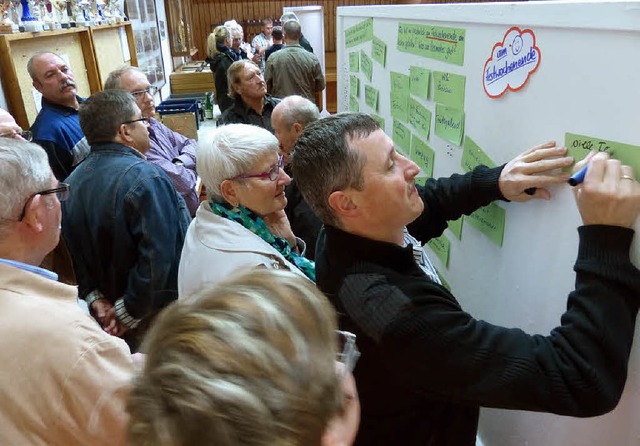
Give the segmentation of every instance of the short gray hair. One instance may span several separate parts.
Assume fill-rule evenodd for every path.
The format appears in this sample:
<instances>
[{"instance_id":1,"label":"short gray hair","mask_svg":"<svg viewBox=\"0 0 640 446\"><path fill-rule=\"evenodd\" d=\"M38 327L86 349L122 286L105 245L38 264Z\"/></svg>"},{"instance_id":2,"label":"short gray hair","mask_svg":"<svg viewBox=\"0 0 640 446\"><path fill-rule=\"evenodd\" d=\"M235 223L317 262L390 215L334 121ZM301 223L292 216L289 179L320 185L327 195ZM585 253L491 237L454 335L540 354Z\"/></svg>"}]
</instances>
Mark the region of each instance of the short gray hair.
<instances>
[{"instance_id":1,"label":"short gray hair","mask_svg":"<svg viewBox=\"0 0 640 446\"><path fill-rule=\"evenodd\" d=\"M316 105L308 99L297 95L292 95L284 98L276 107L281 110L282 121L286 128L290 129L294 123L298 123L305 127L310 123L319 120L319 111Z\"/></svg>"},{"instance_id":2,"label":"short gray hair","mask_svg":"<svg viewBox=\"0 0 640 446\"><path fill-rule=\"evenodd\" d=\"M25 141L7 138L0 138L0 190L0 236L4 235L5 223L17 220L26 202L31 195L51 187L52 173L45 150L36 144Z\"/></svg>"},{"instance_id":3,"label":"short gray hair","mask_svg":"<svg viewBox=\"0 0 640 446\"><path fill-rule=\"evenodd\" d=\"M299 22L299 20L296 14L292 12L287 12L289 13L285 13L281 16L280 21L283 25L288 21L294 20L293 21Z\"/></svg>"},{"instance_id":4,"label":"short gray hair","mask_svg":"<svg viewBox=\"0 0 640 446\"><path fill-rule=\"evenodd\" d=\"M104 143L114 141L120 127L124 122L134 118L136 106L135 98L129 93L123 90L116 89L95 93L80 105L79 114L80 126L89 144Z\"/></svg>"},{"instance_id":5,"label":"short gray hair","mask_svg":"<svg viewBox=\"0 0 640 446\"><path fill-rule=\"evenodd\" d=\"M299 40L301 36L301 27L299 22L294 20L290 20L285 22L283 26L284 33L286 39L291 40Z\"/></svg>"},{"instance_id":6,"label":"short gray hair","mask_svg":"<svg viewBox=\"0 0 640 446\"><path fill-rule=\"evenodd\" d=\"M123 65L110 73L104 85L104 90L122 89L121 82L121 77L126 73L130 71L134 71L139 72L145 75L144 71L137 67L127 65Z\"/></svg>"},{"instance_id":7,"label":"short gray hair","mask_svg":"<svg viewBox=\"0 0 640 446\"><path fill-rule=\"evenodd\" d=\"M47 54L51 54L57 57L61 60L64 61L60 55L56 53L49 51L42 51L36 53L32 56L30 58L27 63L26 67L29 75L31 77L32 81L40 83L34 70L33 65L35 60L41 56Z\"/></svg>"},{"instance_id":8,"label":"short gray hair","mask_svg":"<svg viewBox=\"0 0 640 446\"><path fill-rule=\"evenodd\" d=\"M223 200L220 188L222 181L229 179L248 172L259 158L270 153L277 153L279 144L275 136L264 128L245 124L229 124L215 130L210 141L202 141L199 145L196 160L198 172L206 189L208 198L216 200Z\"/></svg>"},{"instance_id":9,"label":"short gray hair","mask_svg":"<svg viewBox=\"0 0 640 446\"><path fill-rule=\"evenodd\" d=\"M308 125L297 139L293 149L292 162L294 177L303 196L324 224L340 227L340 221L329 204L329 197L333 192L348 189L362 190L364 185L363 168L366 162L366 156L351 148L351 141L356 138L363 138L380 129L379 124L366 113L341 113L318 120Z\"/></svg>"},{"instance_id":10,"label":"short gray hair","mask_svg":"<svg viewBox=\"0 0 640 446\"><path fill-rule=\"evenodd\" d=\"M230 280L202 290L198 295L175 302L161 313L146 337L143 349L146 353L144 368L134 381L128 405L130 415L129 436L132 445L203 445L232 446L240 444L250 446L280 445L297 446L319 445L324 431L333 417L341 413L344 396L335 366L337 343L335 311L325 296L309 281L291 272L271 270L252 270Z\"/></svg>"}]
</instances>

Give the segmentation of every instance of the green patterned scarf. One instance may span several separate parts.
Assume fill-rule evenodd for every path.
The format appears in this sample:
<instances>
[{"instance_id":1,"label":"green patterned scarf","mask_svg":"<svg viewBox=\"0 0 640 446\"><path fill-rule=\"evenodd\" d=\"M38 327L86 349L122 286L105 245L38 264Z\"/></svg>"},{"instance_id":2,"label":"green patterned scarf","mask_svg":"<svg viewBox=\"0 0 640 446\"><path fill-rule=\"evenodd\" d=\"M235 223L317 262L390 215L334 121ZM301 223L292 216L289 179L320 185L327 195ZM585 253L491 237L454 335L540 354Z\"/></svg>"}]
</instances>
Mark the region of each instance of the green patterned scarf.
<instances>
[{"instance_id":1,"label":"green patterned scarf","mask_svg":"<svg viewBox=\"0 0 640 446\"><path fill-rule=\"evenodd\" d=\"M263 219L245 207L241 205L234 207L227 203L221 203L210 200L209 203L214 214L238 223L253 233L261 238L285 257L285 259L297 266L308 278L315 282L315 263L296 253L292 250L290 245L285 239L272 234Z\"/></svg>"}]
</instances>

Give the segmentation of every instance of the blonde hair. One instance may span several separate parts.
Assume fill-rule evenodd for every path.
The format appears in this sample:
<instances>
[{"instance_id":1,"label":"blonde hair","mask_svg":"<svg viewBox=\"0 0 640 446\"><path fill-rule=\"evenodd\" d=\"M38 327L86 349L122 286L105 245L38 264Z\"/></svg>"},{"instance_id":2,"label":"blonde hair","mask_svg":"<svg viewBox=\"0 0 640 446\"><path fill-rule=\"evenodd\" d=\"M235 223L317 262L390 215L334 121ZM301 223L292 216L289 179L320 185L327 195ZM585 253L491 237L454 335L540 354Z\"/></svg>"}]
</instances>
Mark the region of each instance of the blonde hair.
<instances>
[{"instance_id":1,"label":"blonde hair","mask_svg":"<svg viewBox=\"0 0 640 446\"><path fill-rule=\"evenodd\" d=\"M129 433L132 445L176 445L318 446L330 420L341 411L343 396L335 365L337 343L335 312L326 298L308 281L290 272L271 270L253 270L201 292L187 301L181 300L164 310L148 334L143 350L147 352L145 369L135 380L128 408L131 417Z\"/></svg>"},{"instance_id":2,"label":"blonde hair","mask_svg":"<svg viewBox=\"0 0 640 446\"><path fill-rule=\"evenodd\" d=\"M217 26L213 31L207 38L207 52L209 58L214 58L220 51L217 50L217 45L225 45L226 40L230 37L230 33L229 29L224 26Z\"/></svg>"}]
</instances>

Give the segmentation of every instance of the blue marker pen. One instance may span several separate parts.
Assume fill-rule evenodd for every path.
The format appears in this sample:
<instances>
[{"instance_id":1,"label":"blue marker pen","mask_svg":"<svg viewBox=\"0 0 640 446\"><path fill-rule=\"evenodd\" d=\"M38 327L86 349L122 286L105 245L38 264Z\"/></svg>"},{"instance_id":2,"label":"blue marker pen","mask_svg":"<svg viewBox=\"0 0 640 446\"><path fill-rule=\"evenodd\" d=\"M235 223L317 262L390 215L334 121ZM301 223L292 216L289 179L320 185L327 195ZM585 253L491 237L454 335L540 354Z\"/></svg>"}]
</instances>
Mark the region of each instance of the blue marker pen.
<instances>
[{"instance_id":1,"label":"blue marker pen","mask_svg":"<svg viewBox=\"0 0 640 446\"><path fill-rule=\"evenodd\" d=\"M569 178L568 182L571 186L575 186L582 183L583 182L588 169L589 164L585 164L581 169L576 172Z\"/></svg>"}]
</instances>

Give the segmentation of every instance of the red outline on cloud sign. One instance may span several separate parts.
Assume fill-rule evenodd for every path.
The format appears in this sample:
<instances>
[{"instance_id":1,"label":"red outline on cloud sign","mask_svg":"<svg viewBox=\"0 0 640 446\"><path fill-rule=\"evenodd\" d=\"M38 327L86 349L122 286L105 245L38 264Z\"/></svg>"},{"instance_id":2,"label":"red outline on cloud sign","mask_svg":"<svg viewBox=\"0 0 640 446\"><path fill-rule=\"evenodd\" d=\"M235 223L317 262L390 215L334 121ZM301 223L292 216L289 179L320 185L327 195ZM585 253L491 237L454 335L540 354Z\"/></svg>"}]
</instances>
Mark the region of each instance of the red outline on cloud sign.
<instances>
[{"instance_id":1,"label":"red outline on cloud sign","mask_svg":"<svg viewBox=\"0 0 640 446\"><path fill-rule=\"evenodd\" d=\"M492 98L499 98L507 91L517 91L521 89L527 84L532 73L536 71L540 64L541 58L541 52L536 43L536 36L531 29L522 30L516 26L512 26L505 34L502 41L495 44L492 49L491 56L485 63L483 71L483 87L487 95ZM526 71L526 79L522 77Z\"/></svg>"}]
</instances>

